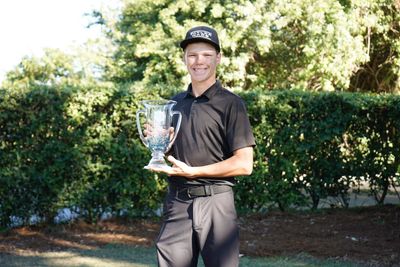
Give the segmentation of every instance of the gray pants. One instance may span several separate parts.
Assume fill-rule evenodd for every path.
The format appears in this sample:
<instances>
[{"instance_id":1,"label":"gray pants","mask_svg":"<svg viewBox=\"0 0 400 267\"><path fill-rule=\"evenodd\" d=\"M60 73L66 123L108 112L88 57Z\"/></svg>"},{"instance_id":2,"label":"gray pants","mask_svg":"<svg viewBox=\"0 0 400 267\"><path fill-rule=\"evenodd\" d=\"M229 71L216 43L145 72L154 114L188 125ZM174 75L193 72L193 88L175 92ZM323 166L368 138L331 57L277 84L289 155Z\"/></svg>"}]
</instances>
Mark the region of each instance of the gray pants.
<instances>
[{"instance_id":1,"label":"gray pants","mask_svg":"<svg viewBox=\"0 0 400 267\"><path fill-rule=\"evenodd\" d=\"M205 197L197 197L192 199L178 197L175 191L169 191L164 206L164 221L158 238L156 244L157 249L158 263L160 267L193 267L197 266L199 254L201 254L206 267L234 267L239 265L239 235L237 221L237 217L234 203L233 190Z\"/></svg>"}]
</instances>

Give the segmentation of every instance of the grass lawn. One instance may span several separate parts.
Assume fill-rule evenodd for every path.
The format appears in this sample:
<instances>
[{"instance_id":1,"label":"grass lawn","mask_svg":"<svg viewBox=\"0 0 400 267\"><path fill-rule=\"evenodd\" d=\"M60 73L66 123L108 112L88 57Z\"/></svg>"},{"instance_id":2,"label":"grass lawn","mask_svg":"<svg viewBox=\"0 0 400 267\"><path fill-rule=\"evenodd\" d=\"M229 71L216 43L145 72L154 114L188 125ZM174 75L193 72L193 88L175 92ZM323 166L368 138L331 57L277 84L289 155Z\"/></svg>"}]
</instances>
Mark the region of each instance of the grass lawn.
<instances>
[{"instance_id":1,"label":"grass lawn","mask_svg":"<svg viewBox=\"0 0 400 267\"><path fill-rule=\"evenodd\" d=\"M83 267L95 267L104 266L109 267L134 267L157 266L155 250L151 248L138 247L123 245L108 245L99 249L91 250L72 250L59 252L27 253L19 253L18 255L0 254L0 266L5 267ZM329 260L319 260L306 255L298 255L291 257L255 258L243 257L240 260L240 266L256 267L267 266L275 267L280 266L284 267L299 266L305 267L306 266L346 267L365 266L352 262ZM198 266L204 266L201 262Z\"/></svg>"}]
</instances>

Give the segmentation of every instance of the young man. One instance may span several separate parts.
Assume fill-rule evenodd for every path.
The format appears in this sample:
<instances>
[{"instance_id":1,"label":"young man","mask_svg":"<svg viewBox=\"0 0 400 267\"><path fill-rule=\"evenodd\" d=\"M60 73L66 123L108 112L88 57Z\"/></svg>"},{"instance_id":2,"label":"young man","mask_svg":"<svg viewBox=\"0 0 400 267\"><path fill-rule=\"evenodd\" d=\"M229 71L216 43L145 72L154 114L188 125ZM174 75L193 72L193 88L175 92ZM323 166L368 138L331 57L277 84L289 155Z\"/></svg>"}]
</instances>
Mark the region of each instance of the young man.
<instances>
[{"instance_id":1,"label":"young man","mask_svg":"<svg viewBox=\"0 0 400 267\"><path fill-rule=\"evenodd\" d=\"M179 94L172 99L178 102L174 109L182 112L182 120L180 129L168 159L172 164L171 169L153 169L153 171L168 173L169 188L164 207L164 221L156 243L159 266L188 267L197 265L199 253L207 267L233 267L239 265L239 241L237 220L232 188L235 175L251 175L253 164L253 147L255 143L244 103L240 97L223 88L216 78L216 69L221 60L220 46L217 32L210 27L200 26L189 30L180 45L184 52L184 61L191 78L191 83L186 91Z\"/></svg>"}]
</instances>

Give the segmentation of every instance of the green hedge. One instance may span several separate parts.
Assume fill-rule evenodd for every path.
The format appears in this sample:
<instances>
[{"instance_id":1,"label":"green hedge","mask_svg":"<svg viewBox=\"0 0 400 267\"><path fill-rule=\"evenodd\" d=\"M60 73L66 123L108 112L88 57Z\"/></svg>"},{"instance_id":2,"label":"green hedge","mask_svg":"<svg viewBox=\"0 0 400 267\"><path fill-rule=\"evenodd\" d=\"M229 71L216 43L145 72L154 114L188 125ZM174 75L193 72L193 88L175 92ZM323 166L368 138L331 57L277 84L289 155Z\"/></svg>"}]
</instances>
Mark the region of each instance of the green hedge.
<instances>
[{"instance_id":1,"label":"green hedge","mask_svg":"<svg viewBox=\"0 0 400 267\"><path fill-rule=\"evenodd\" d=\"M383 203L389 188L399 182L400 162L400 96L386 95L374 95L351 93L316 93L292 91L273 91L268 93L251 92L242 94L248 105L251 121L255 131L257 141L255 171L251 178L241 177L237 189L237 195L242 208L258 210L266 206L277 204L282 210L292 206L311 204L312 208L317 208L320 200L329 196L339 197L348 206L349 187L356 186L361 182L369 182L371 192L379 204Z\"/></svg>"},{"instance_id":2,"label":"green hedge","mask_svg":"<svg viewBox=\"0 0 400 267\"><path fill-rule=\"evenodd\" d=\"M159 205L161 190L165 185L164 181L153 174L142 169L151 157L137 137L136 125L134 120L138 102L141 98L156 97L149 94L142 94L129 89L101 88L73 89L68 87L63 89L40 87L24 93L1 93L0 106L0 200L0 219L3 226L10 225L11 215L21 218L26 225L33 214L50 222L62 207L69 207L82 216L94 222L106 211L116 214L145 215L153 212Z\"/></svg>"},{"instance_id":3,"label":"green hedge","mask_svg":"<svg viewBox=\"0 0 400 267\"><path fill-rule=\"evenodd\" d=\"M24 224L28 224L31 217L35 214L45 222L51 222L61 208L68 207L89 221L96 221L106 212L119 216L144 216L153 214L160 205L166 186L165 179L142 169L150 158L150 154L139 141L135 124L135 115L140 99L157 99L158 91L151 93L130 87L72 88L55 88L42 86L23 92L0 91L0 225L7 228L14 218L20 218ZM257 140L255 167L251 177L239 177L236 189L239 210L258 210L277 204L281 209L308 204L316 208L320 200L329 196L340 196L345 203L352 183L365 180L371 183L371 193L375 195L379 203L383 202L388 189L398 178L400 159L400 97L341 93L314 93L291 91L254 92L240 93L248 104L248 109Z\"/></svg>"}]
</instances>

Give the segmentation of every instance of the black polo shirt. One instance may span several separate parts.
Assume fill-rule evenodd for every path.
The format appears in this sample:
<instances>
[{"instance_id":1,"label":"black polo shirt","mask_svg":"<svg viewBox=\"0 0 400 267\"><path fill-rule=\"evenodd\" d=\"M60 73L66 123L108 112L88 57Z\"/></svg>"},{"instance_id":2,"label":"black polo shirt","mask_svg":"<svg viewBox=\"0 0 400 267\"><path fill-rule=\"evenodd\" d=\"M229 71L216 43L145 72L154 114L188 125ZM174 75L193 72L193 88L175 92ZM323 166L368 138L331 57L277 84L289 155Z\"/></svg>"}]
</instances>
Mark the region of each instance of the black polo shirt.
<instances>
[{"instance_id":1,"label":"black polo shirt","mask_svg":"<svg viewBox=\"0 0 400 267\"><path fill-rule=\"evenodd\" d=\"M222 87L220 82L216 80L216 83L209 88L200 96L196 98L193 94L191 83L186 91L174 96L173 98L177 103L173 109L182 112L182 120L178 135L173 145L170 153L177 159L184 162L190 166L202 166L219 162L224 160L232 156L234 151L238 149L250 146L254 146L255 142L244 101L237 95ZM207 178L187 179L183 177L169 177L169 181L174 184L199 184L208 183L229 184L233 185L234 181L234 177L219 179Z\"/></svg>"}]
</instances>

